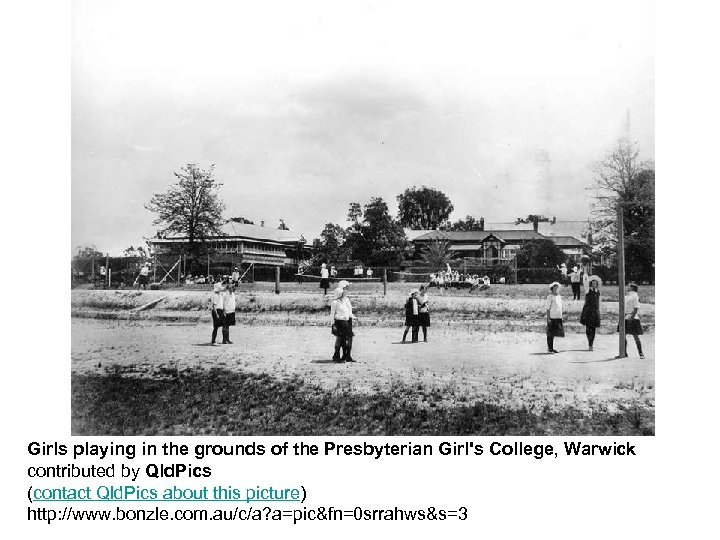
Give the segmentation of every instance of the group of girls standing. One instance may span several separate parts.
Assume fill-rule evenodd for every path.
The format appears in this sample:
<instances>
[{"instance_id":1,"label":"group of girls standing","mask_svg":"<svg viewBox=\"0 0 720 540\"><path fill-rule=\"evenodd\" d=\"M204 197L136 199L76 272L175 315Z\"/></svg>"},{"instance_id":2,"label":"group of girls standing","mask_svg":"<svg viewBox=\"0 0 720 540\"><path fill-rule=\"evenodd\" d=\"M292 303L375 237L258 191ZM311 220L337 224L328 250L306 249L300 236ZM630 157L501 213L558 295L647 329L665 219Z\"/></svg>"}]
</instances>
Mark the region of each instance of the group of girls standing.
<instances>
[{"instance_id":1,"label":"group of girls standing","mask_svg":"<svg viewBox=\"0 0 720 540\"><path fill-rule=\"evenodd\" d=\"M211 344L215 346L218 329L222 328L222 344L231 344L229 332L230 326L235 326L236 322L235 318L236 304L235 288L232 282L227 282L223 283L215 283L212 296L210 302L213 325Z\"/></svg>"},{"instance_id":2,"label":"group of girls standing","mask_svg":"<svg viewBox=\"0 0 720 540\"><path fill-rule=\"evenodd\" d=\"M589 351L593 349L597 329L601 324L601 299L600 286L603 280L594 275L589 277L589 289L585 296L585 300L580 318L580 323L585 326ZM546 334L548 353L557 353L554 347L554 337L564 337L562 306L562 298L559 293L561 285L557 282L553 282L550 286L551 293L547 296L546 306L547 328ZM640 358L644 358L641 342L639 336L643 334L639 313L640 304L638 294L638 286L634 283L629 283L630 292L625 296L625 334L633 336ZM627 337L625 343L625 357L627 357Z\"/></svg>"},{"instance_id":3,"label":"group of girls standing","mask_svg":"<svg viewBox=\"0 0 720 540\"><path fill-rule=\"evenodd\" d=\"M419 341L419 329L422 328L423 337L423 341L427 343L427 329L430 325L429 304L429 299L426 288L423 284L419 289L413 289L410 293L410 295L405 304L405 327L402 339L402 342L406 342L408 331L412 329L411 342L415 343Z\"/></svg>"}]
</instances>

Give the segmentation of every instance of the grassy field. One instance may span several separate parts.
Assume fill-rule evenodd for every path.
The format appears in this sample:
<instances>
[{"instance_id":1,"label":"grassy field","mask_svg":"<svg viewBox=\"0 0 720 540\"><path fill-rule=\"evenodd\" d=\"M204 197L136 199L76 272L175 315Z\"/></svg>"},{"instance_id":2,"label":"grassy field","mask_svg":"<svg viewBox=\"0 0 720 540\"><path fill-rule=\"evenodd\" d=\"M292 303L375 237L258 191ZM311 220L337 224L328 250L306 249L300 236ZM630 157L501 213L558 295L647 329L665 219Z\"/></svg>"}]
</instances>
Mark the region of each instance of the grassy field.
<instances>
[{"instance_id":1,"label":"grassy field","mask_svg":"<svg viewBox=\"0 0 720 540\"><path fill-rule=\"evenodd\" d=\"M403 384L371 394L358 394L348 390L329 391L307 383L299 378L278 381L266 374L240 373L225 369L188 368L184 370L161 370L154 379L126 377L120 369L111 370L111 374L77 374L72 377L72 434L135 435L432 435L654 435L654 413L646 408L631 405L618 412L601 411L591 415L571 406L558 411L548 410L533 412L526 408L512 409L478 400L471 404L450 407L438 406L444 397L440 392L428 392Z\"/></svg>"},{"instance_id":2,"label":"grassy field","mask_svg":"<svg viewBox=\"0 0 720 540\"><path fill-rule=\"evenodd\" d=\"M430 288L429 292L434 299L440 296L467 298L528 299L544 299L548 293L547 285L540 284L514 285L501 285L497 284L484 291L477 290L471 293L466 289L448 289L441 292L436 288ZM302 284L295 282L282 282L280 286L281 294L288 293L303 293L316 295L322 292L317 282L306 282ZM383 289L383 284L379 282L366 283L362 282L353 282L349 290L355 295L382 295ZM269 293L274 293L274 282L256 282L254 283L244 283L239 286L238 294ZM394 297L402 297L408 294L411 289L419 287L423 283L405 282L392 282L388 284L388 293ZM181 291L211 294L212 285L185 285L178 287L171 284L167 284L162 286L164 291ZM655 304L655 285L641 286L639 293L640 301L644 304ZM618 290L617 286L602 287L602 292L604 300L612 302L618 302ZM572 298L572 293L569 286L561 288L561 294L566 297ZM103 289L75 289L78 291L99 290ZM122 292L131 292L126 287Z\"/></svg>"},{"instance_id":3,"label":"grassy field","mask_svg":"<svg viewBox=\"0 0 720 540\"><path fill-rule=\"evenodd\" d=\"M545 308L545 294L532 286L510 286L502 291L508 296L488 295L483 293L461 294L456 291L440 295L435 291L430 291L430 308L432 318L450 322L454 321L505 320L544 322ZM82 310L90 310L112 312L132 311L132 313L207 312L210 293L206 291L173 289L165 291L133 291L73 290L71 298L74 313L79 315ZM237 294L237 312L241 314L270 315L286 315L295 317L295 324L299 324L297 316L314 317L321 319L329 312L329 298L318 291L288 291L277 294L264 290L243 290ZM354 287L349 291L355 313L369 324L383 324L385 320L394 323L404 316L403 306L407 297L406 290L396 287L388 291L386 296L371 290ZM577 320L582 309L582 301L576 301L564 296L564 314L568 321ZM643 323L653 325L655 308L652 297L648 303L644 303L642 309ZM618 306L616 302L605 300L602 305L602 314L609 320L617 318ZM645 291L648 298L655 291Z\"/></svg>"}]
</instances>

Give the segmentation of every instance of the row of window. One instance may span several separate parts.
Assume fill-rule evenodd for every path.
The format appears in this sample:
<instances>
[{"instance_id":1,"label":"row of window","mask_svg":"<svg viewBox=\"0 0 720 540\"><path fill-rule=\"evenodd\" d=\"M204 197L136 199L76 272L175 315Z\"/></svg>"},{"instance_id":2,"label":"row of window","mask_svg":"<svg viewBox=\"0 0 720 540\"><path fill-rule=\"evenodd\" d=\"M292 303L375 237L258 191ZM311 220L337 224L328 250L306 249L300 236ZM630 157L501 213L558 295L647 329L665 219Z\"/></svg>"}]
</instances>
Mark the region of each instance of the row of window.
<instances>
[{"instance_id":1,"label":"row of window","mask_svg":"<svg viewBox=\"0 0 720 540\"><path fill-rule=\"evenodd\" d=\"M257 252L280 253L284 253L285 249L281 246L277 246L253 242L220 242L215 244L215 248L220 252L228 253L229 252L240 253L243 249Z\"/></svg>"}]
</instances>

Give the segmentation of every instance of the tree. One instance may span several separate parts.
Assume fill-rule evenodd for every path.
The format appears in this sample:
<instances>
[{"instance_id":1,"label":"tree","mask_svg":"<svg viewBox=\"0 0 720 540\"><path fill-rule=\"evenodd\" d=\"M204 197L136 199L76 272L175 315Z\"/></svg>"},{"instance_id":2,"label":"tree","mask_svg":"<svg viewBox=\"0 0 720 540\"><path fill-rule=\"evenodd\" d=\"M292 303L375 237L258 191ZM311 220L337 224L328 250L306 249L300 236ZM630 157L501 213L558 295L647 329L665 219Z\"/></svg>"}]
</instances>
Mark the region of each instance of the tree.
<instances>
[{"instance_id":1,"label":"tree","mask_svg":"<svg viewBox=\"0 0 720 540\"><path fill-rule=\"evenodd\" d=\"M101 265L105 265L105 259L106 255L98 250L94 245L90 246L77 246L77 254L73 257L71 266L73 271L73 275L81 275L90 276L93 272L98 272Z\"/></svg>"},{"instance_id":2,"label":"tree","mask_svg":"<svg viewBox=\"0 0 720 540\"><path fill-rule=\"evenodd\" d=\"M450 262L452 258L452 253L450 250L451 242L440 240L434 240L422 249L421 254L422 259L433 269L445 269L446 264Z\"/></svg>"},{"instance_id":3,"label":"tree","mask_svg":"<svg viewBox=\"0 0 720 540\"><path fill-rule=\"evenodd\" d=\"M130 246L123 251L123 257L136 257L140 258L145 259L147 258L147 254L146 250L141 245L136 248Z\"/></svg>"},{"instance_id":4,"label":"tree","mask_svg":"<svg viewBox=\"0 0 720 540\"><path fill-rule=\"evenodd\" d=\"M313 241L313 264L319 264L325 262L338 263L347 261L349 255L347 246L345 244L347 233L345 229L339 225L331 223L327 223L321 233L320 238Z\"/></svg>"},{"instance_id":5,"label":"tree","mask_svg":"<svg viewBox=\"0 0 720 540\"><path fill-rule=\"evenodd\" d=\"M525 242L517 252L517 266L524 268L553 268L565 261L565 255L559 247L550 239L535 239Z\"/></svg>"},{"instance_id":6,"label":"tree","mask_svg":"<svg viewBox=\"0 0 720 540\"><path fill-rule=\"evenodd\" d=\"M624 228L626 272L628 278L639 280L654 280L655 244L655 174L653 161L640 161L637 145L624 138L619 140L613 149L601 160L594 164L596 198L593 203L593 219L591 225L594 253L617 259L617 209L622 207Z\"/></svg>"},{"instance_id":7,"label":"tree","mask_svg":"<svg viewBox=\"0 0 720 540\"><path fill-rule=\"evenodd\" d=\"M449 198L441 191L423 186L419 188L413 186L397 196L398 206L398 218L401 226L413 229L436 229L445 224L454 208Z\"/></svg>"},{"instance_id":8,"label":"tree","mask_svg":"<svg viewBox=\"0 0 720 540\"><path fill-rule=\"evenodd\" d=\"M484 218L481 217L480 220L476 220L473 216L467 215L465 218L451 223L448 230L455 231L480 231L484 230Z\"/></svg>"},{"instance_id":9,"label":"tree","mask_svg":"<svg viewBox=\"0 0 720 540\"><path fill-rule=\"evenodd\" d=\"M357 214L358 203L352 203L348 215L349 219L354 219L353 223L347 231L346 243L353 259L359 260L366 264L381 266L393 266L401 263L408 245L407 239L400 223L391 217L387 205L382 198L372 198L369 204L365 205L361 222Z\"/></svg>"},{"instance_id":10,"label":"tree","mask_svg":"<svg viewBox=\"0 0 720 540\"><path fill-rule=\"evenodd\" d=\"M347 217L347 221L351 222L351 227L359 228L362 216L362 212L361 205L356 202L351 202L349 208Z\"/></svg>"},{"instance_id":11,"label":"tree","mask_svg":"<svg viewBox=\"0 0 720 540\"><path fill-rule=\"evenodd\" d=\"M161 226L161 235L174 234L187 238L187 250L193 255L197 254L198 243L203 243L209 236L222 234L224 204L217 198L220 185L214 177L214 164L207 170L200 169L196 163L189 163L178 172L173 172L177 179L165 193L153 194L149 203L144 206L157 215L152 224Z\"/></svg>"},{"instance_id":12,"label":"tree","mask_svg":"<svg viewBox=\"0 0 720 540\"><path fill-rule=\"evenodd\" d=\"M86 258L93 258L91 257L100 258L105 257L105 254L101 252L94 246L78 246L77 249L78 250L75 258L79 259Z\"/></svg>"}]
</instances>

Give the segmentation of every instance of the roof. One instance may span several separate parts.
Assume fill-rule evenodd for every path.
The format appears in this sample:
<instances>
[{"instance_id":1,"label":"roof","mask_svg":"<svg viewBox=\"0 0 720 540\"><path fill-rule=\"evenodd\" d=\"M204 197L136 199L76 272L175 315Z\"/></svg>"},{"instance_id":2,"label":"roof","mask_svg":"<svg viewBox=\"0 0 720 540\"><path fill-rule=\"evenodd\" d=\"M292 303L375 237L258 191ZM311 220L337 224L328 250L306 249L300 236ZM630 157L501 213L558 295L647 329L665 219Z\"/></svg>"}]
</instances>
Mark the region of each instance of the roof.
<instances>
[{"instance_id":1,"label":"roof","mask_svg":"<svg viewBox=\"0 0 720 540\"><path fill-rule=\"evenodd\" d=\"M222 231L226 236L235 237L243 237L261 240L267 240L281 242L296 242L300 240L301 235L293 231L261 226L253 224L241 223L233 221L228 221L222 227Z\"/></svg>"},{"instance_id":2,"label":"roof","mask_svg":"<svg viewBox=\"0 0 720 540\"><path fill-rule=\"evenodd\" d=\"M558 220L554 223L550 222L538 222L538 232L543 235L548 237L565 236L571 236L577 239L582 239L588 224L587 220ZM486 222L485 225L486 230L502 229L523 230L533 230L533 223L527 223L515 224L515 222Z\"/></svg>"},{"instance_id":3,"label":"roof","mask_svg":"<svg viewBox=\"0 0 720 540\"><path fill-rule=\"evenodd\" d=\"M586 244L580 240L572 236L552 236L551 239L559 246L568 247L572 246L576 246L580 247L582 246L586 246Z\"/></svg>"},{"instance_id":4,"label":"roof","mask_svg":"<svg viewBox=\"0 0 720 540\"><path fill-rule=\"evenodd\" d=\"M510 230L506 229L502 230L492 230L487 228L483 231L432 231L416 238L417 241L421 241L444 240L454 242L481 242L492 234L500 240L507 242L522 242L535 239L542 239L547 237L532 230Z\"/></svg>"},{"instance_id":5,"label":"roof","mask_svg":"<svg viewBox=\"0 0 720 540\"><path fill-rule=\"evenodd\" d=\"M273 243L297 243L300 239L301 235L296 232L289 230L283 230L251 224L228 221L221 228L223 235L210 237L207 240L231 239L238 238L248 239ZM171 235L161 239L153 239L150 241L180 242L186 240L187 236Z\"/></svg>"},{"instance_id":6,"label":"roof","mask_svg":"<svg viewBox=\"0 0 720 540\"><path fill-rule=\"evenodd\" d=\"M418 237L431 232L435 232L432 229L428 230L416 230L418 229L403 228L404 232L408 240L411 241L415 240Z\"/></svg>"}]
</instances>

